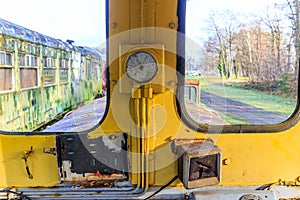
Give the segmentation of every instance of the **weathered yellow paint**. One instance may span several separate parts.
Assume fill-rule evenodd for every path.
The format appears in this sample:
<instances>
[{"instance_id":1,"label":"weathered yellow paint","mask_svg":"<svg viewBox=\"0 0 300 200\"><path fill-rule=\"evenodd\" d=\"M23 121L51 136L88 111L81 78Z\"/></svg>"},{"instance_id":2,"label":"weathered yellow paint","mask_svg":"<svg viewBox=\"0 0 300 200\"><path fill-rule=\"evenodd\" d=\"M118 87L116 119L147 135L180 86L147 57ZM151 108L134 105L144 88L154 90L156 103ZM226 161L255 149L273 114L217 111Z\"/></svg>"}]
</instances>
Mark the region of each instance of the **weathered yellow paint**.
<instances>
[{"instance_id":1,"label":"weathered yellow paint","mask_svg":"<svg viewBox=\"0 0 300 200\"><path fill-rule=\"evenodd\" d=\"M153 122L151 127L147 127L151 120L149 116L151 106L157 97L164 97L164 95L159 93L165 91L165 85L170 81L176 82L176 69L176 32L171 30L167 36L162 30L169 29L169 23L177 24L177 1L171 0L158 1L156 0L147 0L143 1L137 0L125 0L121 2L117 0L112 0L109 4L110 9L109 30L110 37L113 38L109 42L109 60L111 97L109 111L107 116L100 128L89 134L92 137L96 137L104 133L119 132L129 132L129 137L130 151L134 153L129 154L131 170L131 179L132 183L144 188L148 188L150 178L154 184L155 180L154 173L149 174L147 170L150 168L148 153L154 148L155 143L147 138L143 139L141 144L139 138L144 137L151 133L156 126ZM120 85L128 83L128 78L125 73L126 52L135 51L141 47L154 54L159 63L164 66L169 66L174 70L169 70L169 73L159 73L160 77L159 88L152 89L153 85L146 85L141 88L141 98L131 98L131 95L136 93L136 90L140 85L132 84L132 94L127 91L120 89ZM144 96L149 91L154 91L155 94L153 99L149 98L152 94ZM165 44L167 47L168 51L163 50ZM143 154L135 155L141 151ZM161 29L156 29L152 27L158 27ZM166 9L165 5L168 5L168 9ZM131 31L127 30L134 29Z\"/></svg>"},{"instance_id":2,"label":"weathered yellow paint","mask_svg":"<svg viewBox=\"0 0 300 200\"><path fill-rule=\"evenodd\" d=\"M52 186L58 183L58 176L56 156L52 154L43 153L44 148L55 148L55 136L13 136L1 135L0 138L1 151L0 160L0 187L33 187L40 186L44 187L48 186ZM28 160L28 164L31 175L32 174L33 178L31 180L28 176L24 160L22 157L23 153L30 150L32 146L33 153L29 155Z\"/></svg>"},{"instance_id":3,"label":"weathered yellow paint","mask_svg":"<svg viewBox=\"0 0 300 200\"><path fill-rule=\"evenodd\" d=\"M300 176L299 168L300 160L299 158L300 146L297 140L299 140L299 124L291 129L280 133L260 134L235 134L223 135L215 142L220 146L223 151L223 158L230 158L231 162L229 166L223 166L222 171L223 169L222 178L223 178L222 185L259 185L271 183L279 181L279 179L283 179L291 181Z\"/></svg>"},{"instance_id":4,"label":"weathered yellow paint","mask_svg":"<svg viewBox=\"0 0 300 200\"><path fill-rule=\"evenodd\" d=\"M144 187L164 185L177 174L177 158L172 152L170 143L174 139L212 138L216 144L222 149L223 159L228 161L222 165L221 186L238 186L261 185L277 182L279 179L293 181L300 175L299 167L300 163L300 124L280 133L240 133L210 134L193 131L180 120L176 106L175 95L177 78L175 73L166 73L166 84L172 81L165 93L153 94L153 98L143 98L137 101L131 109L131 116L126 115L126 109L129 109L128 103L130 98L130 94L120 93L115 94L119 79L119 66L125 70L125 64L119 62L119 46L124 44L141 45L146 41L166 46L165 57L165 65L175 69L177 56L173 53L176 48L176 34L161 34L154 32L142 30L136 31L130 29L154 25L157 29L162 28L170 29L169 24L177 26L177 18L176 13L177 1L171 0L148 0L143 1L133 0L109 0L109 36L114 39L109 42L109 62L111 86L111 101L108 114L100 128L89 134L92 138L100 135L123 131L131 135L148 134L152 136L142 140L142 144L134 137L129 137L129 151L138 152L140 144L146 156L144 160L140 160L135 157L130 157L131 169L144 171L139 166L139 162L145 162L151 172L146 176L146 183L140 183L145 176L134 172L131 177L132 182ZM138 124L128 123L132 117L135 121L143 121L141 113L150 113L146 123L150 126L138 129ZM113 109L119 110L117 120L114 115ZM176 182L178 188L183 186Z\"/></svg>"},{"instance_id":5,"label":"weathered yellow paint","mask_svg":"<svg viewBox=\"0 0 300 200\"><path fill-rule=\"evenodd\" d=\"M185 125L180 118L177 109L175 96L177 79L175 71L176 63L176 33L169 32L151 31L140 30L136 32L123 32L134 28L154 26L158 28L170 29L169 23L177 25L177 18L176 14L177 0L148 0L143 1L135 0L110 0L110 7L109 35L116 38L110 42L109 56L111 97L108 114L99 128L90 133L90 137L94 137L115 132L129 132L129 152L130 164L132 172L130 178L133 183L143 187L164 185L177 174L177 158L171 149L171 142L175 139L211 138L222 150L223 159L227 159L222 168L221 186L236 186L263 185L276 182L280 179L289 181L293 181L300 176L300 143L300 124L280 133L243 133L209 134L194 131ZM34 186L52 186L58 183L58 176L55 156L43 153L42 149L48 147L54 147L55 136L1 136L0 138L1 151L0 158L0 186L4 187L11 186L25 187ZM146 95L152 85L142 86L139 92L123 93L119 90L120 71L126 67L119 58L121 44L143 45L142 40L149 44L160 44L166 47L164 57L164 64L172 69L165 73L164 82L166 87L163 92ZM34 153L29 158L28 164L34 178L29 180L21 154L29 150L32 145ZM2 96L2 105L6 102L8 97ZM140 152L144 153L139 156L133 155ZM140 141L140 136L147 136ZM176 182L178 188L183 186ZM51 96L53 91L49 91Z\"/></svg>"}]
</instances>

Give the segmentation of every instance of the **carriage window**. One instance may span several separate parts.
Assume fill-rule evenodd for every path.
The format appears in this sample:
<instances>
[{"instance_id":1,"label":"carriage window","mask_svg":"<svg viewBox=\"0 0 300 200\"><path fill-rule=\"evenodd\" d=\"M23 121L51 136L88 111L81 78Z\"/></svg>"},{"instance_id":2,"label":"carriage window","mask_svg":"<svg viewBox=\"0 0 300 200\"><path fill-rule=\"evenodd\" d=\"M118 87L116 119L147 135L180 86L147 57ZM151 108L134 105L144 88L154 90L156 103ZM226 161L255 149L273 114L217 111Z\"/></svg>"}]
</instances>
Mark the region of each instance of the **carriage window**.
<instances>
[{"instance_id":1,"label":"carriage window","mask_svg":"<svg viewBox=\"0 0 300 200\"><path fill-rule=\"evenodd\" d=\"M22 63L24 62L24 60L22 60L24 57L22 56L21 55L20 64L20 85L21 89L29 88L38 86L38 76L37 78L38 72L38 68L37 70L38 64L38 59L36 56L30 55L25 55L25 62L26 63ZM26 65L24 66L22 65L25 64Z\"/></svg>"},{"instance_id":2,"label":"carriage window","mask_svg":"<svg viewBox=\"0 0 300 200\"><path fill-rule=\"evenodd\" d=\"M21 54L17 55L19 56L19 65L21 66L25 66L25 55Z\"/></svg>"},{"instance_id":3,"label":"carriage window","mask_svg":"<svg viewBox=\"0 0 300 200\"><path fill-rule=\"evenodd\" d=\"M12 69L10 68L0 68L0 77L5 77L0 79L0 92L3 91L12 90Z\"/></svg>"},{"instance_id":4,"label":"carriage window","mask_svg":"<svg viewBox=\"0 0 300 200\"><path fill-rule=\"evenodd\" d=\"M30 57L28 56L26 56L26 66L31 66L30 63Z\"/></svg>"},{"instance_id":5,"label":"carriage window","mask_svg":"<svg viewBox=\"0 0 300 200\"><path fill-rule=\"evenodd\" d=\"M0 65L12 65L12 57L11 53L1 52L0 53Z\"/></svg>"},{"instance_id":6,"label":"carriage window","mask_svg":"<svg viewBox=\"0 0 300 200\"><path fill-rule=\"evenodd\" d=\"M38 65L38 60L37 56L30 55L26 55L26 66L37 67Z\"/></svg>"},{"instance_id":7,"label":"carriage window","mask_svg":"<svg viewBox=\"0 0 300 200\"><path fill-rule=\"evenodd\" d=\"M10 53L6 53L6 59L5 64L8 65L12 65L12 55Z\"/></svg>"},{"instance_id":8,"label":"carriage window","mask_svg":"<svg viewBox=\"0 0 300 200\"><path fill-rule=\"evenodd\" d=\"M13 82L12 83L13 77L13 66L12 68L13 63L12 58L12 54L7 52L0 52L0 65L3 65L3 67L0 67L0 92L5 91L5 93L8 91L12 90Z\"/></svg>"},{"instance_id":9,"label":"carriage window","mask_svg":"<svg viewBox=\"0 0 300 200\"><path fill-rule=\"evenodd\" d=\"M227 1L215 0L211 3L206 1L190 0L187 4L187 11L186 70L186 80L199 80L198 94L199 102L194 106L187 106L187 111L193 119L199 123L205 122L208 112L216 120L208 123L210 125L226 124L231 125L271 125L281 123L289 119L295 110L297 103L297 99L299 64L299 24L297 1L287 0L259 1ZM191 100L190 87L187 83L185 93L186 101Z\"/></svg>"},{"instance_id":10,"label":"carriage window","mask_svg":"<svg viewBox=\"0 0 300 200\"><path fill-rule=\"evenodd\" d=\"M99 79L101 74L100 69L100 63L95 61L93 63L93 68L92 72L93 78L94 79L98 80Z\"/></svg>"},{"instance_id":11,"label":"carriage window","mask_svg":"<svg viewBox=\"0 0 300 200\"><path fill-rule=\"evenodd\" d=\"M4 52L0 52L0 64L3 65L5 64L5 53Z\"/></svg>"},{"instance_id":12,"label":"carriage window","mask_svg":"<svg viewBox=\"0 0 300 200\"><path fill-rule=\"evenodd\" d=\"M48 57L44 57L43 60L43 67L55 67L55 59L53 58Z\"/></svg>"},{"instance_id":13,"label":"carriage window","mask_svg":"<svg viewBox=\"0 0 300 200\"><path fill-rule=\"evenodd\" d=\"M43 57L43 67L47 67L47 57Z\"/></svg>"},{"instance_id":14,"label":"carriage window","mask_svg":"<svg viewBox=\"0 0 300 200\"><path fill-rule=\"evenodd\" d=\"M68 68L68 64L67 60L61 59L60 62L60 67L63 68Z\"/></svg>"},{"instance_id":15,"label":"carriage window","mask_svg":"<svg viewBox=\"0 0 300 200\"><path fill-rule=\"evenodd\" d=\"M86 73L86 77L89 79L93 78L92 77L92 64L90 59L87 59L86 62L86 70L87 68Z\"/></svg>"},{"instance_id":16,"label":"carriage window","mask_svg":"<svg viewBox=\"0 0 300 200\"><path fill-rule=\"evenodd\" d=\"M55 62L53 58L44 57L43 60L43 82L45 86L55 84L56 82L56 73Z\"/></svg>"},{"instance_id":17,"label":"carriage window","mask_svg":"<svg viewBox=\"0 0 300 200\"><path fill-rule=\"evenodd\" d=\"M20 77L21 87L22 89L27 88L29 88L34 87L38 85L37 74L37 69L35 68L21 68L20 71Z\"/></svg>"},{"instance_id":18,"label":"carriage window","mask_svg":"<svg viewBox=\"0 0 300 200\"><path fill-rule=\"evenodd\" d=\"M61 59L60 62L60 83L64 83L68 82L69 75L69 71L68 64L67 60L63 59Z\"/></svg>"},{"instance_id":19,"label":"carriage window","mask_svg":"<svg viewBox=\"0 0 300 200\"><path fill-rule=\"evenodd\" d=\"M185 99L193 101L195 103L197 103L197 88L193 86L186 86L185 89Z\"/></svg>"}]
</instances>

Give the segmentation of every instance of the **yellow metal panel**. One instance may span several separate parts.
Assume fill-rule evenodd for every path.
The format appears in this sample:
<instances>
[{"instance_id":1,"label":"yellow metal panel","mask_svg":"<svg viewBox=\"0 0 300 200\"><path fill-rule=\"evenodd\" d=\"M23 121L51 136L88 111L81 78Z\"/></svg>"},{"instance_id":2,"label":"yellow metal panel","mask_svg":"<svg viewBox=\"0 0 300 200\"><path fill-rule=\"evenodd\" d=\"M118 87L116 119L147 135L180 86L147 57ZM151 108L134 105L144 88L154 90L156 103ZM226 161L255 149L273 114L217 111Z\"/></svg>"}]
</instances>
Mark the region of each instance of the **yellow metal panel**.
<instances>
[{"instance_id":1,"label":"yellow metal panel","mask_svg":"<svg viewBox=\"0 0 300 200\"><path fill-rule=\"evenodd\" d=\"M221 185L259 185L276 182L280 179L289 181L293 181L300 176L299 168L300 162L299 156L300 146L298 141L300 136L299 131L299 125L298 125L288 131L280 133L260 134L223 134L216 142L219 147L223 150L223 158L230 161L228 165L223 165L222 181Z\"/></svg>"},{"instance_id":2,"label":"yellow metal panel","mask_svg":"<svg viewBox=\"0 0 300 200\"><path fill-rule=\"evenodd\" d=\"M153 162L155 166L153 169L155 172L155 185L163 185L177 175L176 165L178 160L171 151L171 140L176 138L180 139L185 138L212 138L218 146L222 149L223 155L222 177L220 185L227 186L233 186L262 185L277 182L281 179L287 182L295 181L300 175L299 168L300 162L300 158L299 154L300 150L299 140L300 136L299 130L300 126L299 124L292 128L281 133L253 133L249 134L245 133L235 134L210 134L198 133L192 130L182 123L176 112L174 97L170 91L164 94L156 96L153 100L153 104L160 105L162 109L155 109L155 114L152 116L155 121L155 126L159 126L159 122L164 122L163 127L159 132L155 134L155 129L151 132L156 135L151 139L150 143L154 142L154 148L149 150L155 153ZM181 187L181 183L177 186Z\"/></svg>"},{"instance_id":3,"label":"yellow metal panel","mask_svg":"<svg viewBox=\"0 0 300 200\"><path fill-rule=\"evenodd\" d=\"M177 174L177 158L171 151L171 139L212 138L218 146L222 149L224 162L222 169L221 185L235 185L239 186L254 185L262 185L277 182L281 180L294 181L300 174L299 168L300 164L300 147L299 143L300 135L300 124L282 133L257 133L249 134L245 133L235 134L213 134L197 133L183 124L177 112L174 92L177 79L175 70L176 64L176 32L171 32L177 28L177 18L176 13L177 1L171 0L144 1L128 0L122 1L110 0L110 19L109 24L111 37L116 37L110 43L109 53L110 57L109 63L111 79L111 102L109 114L102 125L90 135L95 136L116 131L122 131L137 134L136 126L128 122L133 118L137 121L146 122L138 119L140 114L150 113L147 130L150 137L143 141L143 151L147 152L146 161L151 170L150 183L156 186L165 184ZM130 94L112 93L119 91L117 87L119 79L119 66L124 69L125 65L119 61L120 44L127 44L145 41L149 40L159 44L163 44L165 48L165 65L171 69L165 73L166 87L171 87L162 94L154 94L148 103L141 99L139 106L143 108L137 114L128 114ZM155 24L155 38L151 32L125 32L131 28L148 27ZM136 137L130 137L130 151L138 152L140 144ZM134 164L133 168L142 171L138 163L146 160L140 160L136 157L132 157L131 164ZM140 176L134 172L131 177L134 184L142 181Z\"/></svg>"},{"instance_id":4,"label":"yellow metal panel","mask_svg":"<svg viewBox=\"0 0 300 200\"><path fill-rule=\"evenodd\" d=\"M167 32L151 28L141 29L133 31L127 31L133 28L139 28L157 26L168 29L171 24L177 26L177 16L176 18L177 4L172 0L156 1L152 0L138 1L137 0L123 1L111 0L109 5L110 9L109 14L109 33L110 37L109 44L109 60L111 97L110 108L108 115L99 129L89 134L92 137L96 137L102 134L117 131L119 127L123 132L129 132L130 135L138 135L143 130L138 128L139 124L134 123L140 121L138 116L142 114L141 125L145 126L148 120L146 120L149 107L147 106L152 101L135 100L140 103L140 111L136 106L137 114L133 111L129 114L129 110L130 94L123 94L119 93L119 66L124 70L125 66L124 62L120 63L119 60L120 44L129 44L136 45L136 43L153 43L166 45L169 51L174 53L168 53L162 62L167 66L171 66L174 70L169 71L166 81L174 80L176 73L175 69L176 65L176 31ZM138 171L142 172L146 170L139 167L144 166L143 162L148 162L148 156L146 152L153 148L155 143L145 138L143 145L143 152L145 152L145 159L136 157L132 153L131 160L131 169L135 172L131 174L131 181L143 187L147 187L143 174L137 174ZM129 137L130 151L135 152L139 152L141 145L138 138L133 137ZM157 128L157 125L153 123L153 127L149 128L149 133ZM171 5L163 9L159 4ZM168 22L164 22L167 17ZM145 177L149 177L146 172ZM152 176L152 180L154 183L154 177ZM131 118L135 121L130 122ZM147 163L145 165L151 165Z\"/></svg>"},{"instance_id":5,"label":"yellow metal panel","mask_svg":"<svg viewBox=\"0 0 300 200\"><path fill-rule=\"evenodd\" d=\"M110 10L113 10L113 12L110 12L109 15L109 35L111 36L124 31L128 30L129 24L129 17L128 13L130 4L129 5L130 0L121 0L123 1L117 0L110 0L109 3Z\"/></svg>"},{"instance_id":6,"label":"yellow metal panel","mask_svg":"<svg viewBox=\"0 0 300 200\"><path fill-rule=\"evenodd\" d=\"M5 174L5 166L6 165L2 164L0 166L0 174L1 172L0 178L1 176L0 181L0 185L7 186L7 180L3 177L7 176ZM4 151L1 150L0 153L0 160L3 161L4 159ZM2 146L2 140L0 140L0 146ZM3 163L2 161L1 163Z\"/></svg>"},{"instance_id":7,"label":"yellow metal panel","mask_svg":"<svg viewBox=\"0 0 300 200\"><path fill-rule=\"evenodd\" d=\"M154 27L156 26L155 21L156 23L156 9L155 11L156 1L154 0L146 0L141 2L143 2L143 15L147 17L144 17L143 19L143 23L142 27ZM155 29L148 29L148 31L145 31L143 37L144 35L145 40L143 41L146 43L154 43L155 41Z\"/></svg>"},{"instance_id":8,"label":"yellow metal panel","mask_svg":"<svg viewBox=\"0 0 300 200\"><path fill-rule=\"evenodd\" d=\"M57 159L56 155L43 153L44 148L55 148L55 136L14 136L0 135L1 147L1 151L2 153L0 159L1 164L0 167L0 187L10 187L14 186L18 187L53 186L59 182L58 177ZM25 162L22 158L24 153L29 151L32 146L33 152L28 157L27 162L29 170L32 175L32 178L29 178L26 168Z\"/></svg>"},{"instance_id":9,"label":"yellow metal panel","mask_svg":"<svg viewBox=\"0 0 300 200\"><path fill-rule=\"evenodd\" d=\"M130 0L130 11L134 11L132 12L130 12L130 29L134 29L138 28L143 27L143 11L142 7L143 1L137 0ZM140 43L142 39L142 31L132 31L130 34L130 42L133 43Z\"/></svg>"},{"instance_id":10,"label":"yellow metal panel","mask_svg":"<svg viewBox=\"0 0 300 200\"><path fill-rule=\"evenodd\" d=\"M217 134L217 135L197 133L184 126L180 130L176 138L197 138L210 137L214 139L216 144L222 149L223 155L223 161L221 182L220 185L227 186L239 186L262 185L279 182L279 180L289 182L295 182L296 178L300 176L299 170L300 160L299 158L300 146L298 142L300 136L299 133L299 124L297 126L288 131L281 133L269 133L247 134L243 133L239 134ZM170 178L176 176L177 172L174 172L174 165L172 164L167 167L169 173L164 173L165 170L157 169L155 185L163 185L167 181L162 177L166 177ZM162 159L158 157L165 157L164 164L168 164L166 159L170 159L171 153L165 152L164 156L160 151L155 158L155 163L161 163ZM171 131L163 131L164 135L169 133L169 137L175 136L169 132ZM166 128L172 131L172 127L170 124L166 124ZM156 147L158 144L158 137L156 140ZM162 137L160 142L163 142Z\"/></svg>"}]
</instances>

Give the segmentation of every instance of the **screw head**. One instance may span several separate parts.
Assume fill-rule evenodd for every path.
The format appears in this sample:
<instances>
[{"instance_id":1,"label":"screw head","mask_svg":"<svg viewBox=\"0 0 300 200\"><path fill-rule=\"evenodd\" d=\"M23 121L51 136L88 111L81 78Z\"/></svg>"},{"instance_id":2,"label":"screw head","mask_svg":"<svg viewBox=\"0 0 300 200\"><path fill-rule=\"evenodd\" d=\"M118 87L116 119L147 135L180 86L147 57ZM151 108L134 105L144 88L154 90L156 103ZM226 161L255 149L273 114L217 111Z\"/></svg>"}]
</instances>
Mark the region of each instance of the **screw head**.
<instances>
[{"instance_id":1,"label":"screw head","mask_svg":"<svg viewBox=\"0 0 300 200\"><path fill-rule=\"evenodd\" d=\"M114 29L117 28L118 25L117 22L113 22L112 25L113 30Z\"/></svg>"},{"instance_id":2,"label":"screw head","mask_svg":"<svg viewBox=\"0 0 300 200\"><path fill-rule=\"evenodd\" d=\"M177 25L173 22L170 22L169 24L169 28L174 29L176 26Z\"/></svg>"}]
</instances>

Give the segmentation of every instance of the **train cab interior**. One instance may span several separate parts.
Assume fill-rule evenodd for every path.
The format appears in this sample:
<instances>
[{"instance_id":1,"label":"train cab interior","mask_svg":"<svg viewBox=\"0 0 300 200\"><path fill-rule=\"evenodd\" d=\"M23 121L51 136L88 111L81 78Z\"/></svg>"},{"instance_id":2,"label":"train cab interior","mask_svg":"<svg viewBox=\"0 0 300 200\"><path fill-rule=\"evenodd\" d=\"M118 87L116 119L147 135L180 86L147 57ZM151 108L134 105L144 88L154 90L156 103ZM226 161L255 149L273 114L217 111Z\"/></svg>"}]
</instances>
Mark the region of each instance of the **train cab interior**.
<instances>
[{"instance_id":1,"label":"train cab interior","mask_svg":"<svg viewBox=\"0 0 300 200\"><path fill-rule=\"evenodd\" d=\"M194 0L105 0L105 7L98 12L105 12L105 27L101 27L107 41L100 47L77 46L72 40L64 41L0 18L0 199L165 199L238 200L300 200L300 166L299 80L299 48L300 24L299 13L300 5L298 0L283 0L246 2L213 0L209 2Z\"/></svg>"}]
</instances>

